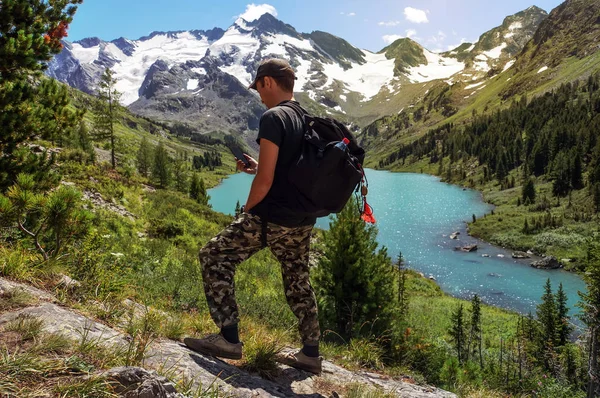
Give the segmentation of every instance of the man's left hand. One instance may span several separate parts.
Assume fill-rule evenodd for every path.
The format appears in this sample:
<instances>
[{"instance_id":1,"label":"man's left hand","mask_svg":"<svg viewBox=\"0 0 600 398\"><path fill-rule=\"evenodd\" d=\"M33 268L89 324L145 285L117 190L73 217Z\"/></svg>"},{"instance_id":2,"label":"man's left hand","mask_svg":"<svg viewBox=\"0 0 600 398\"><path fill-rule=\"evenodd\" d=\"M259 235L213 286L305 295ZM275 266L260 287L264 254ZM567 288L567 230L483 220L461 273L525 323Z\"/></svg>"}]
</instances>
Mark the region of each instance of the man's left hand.
<instances>
[{"instance_id":1,"label":"man's left hand","mask_svg":"<svg viewBox=\"0 0 600 398\"><path fill-rule=\"evenodd\" d=\"M255 175L257 172L258 167L258 163L255 159L250 156L246 154L244 154L247 160L250 164L249 168L245 166L244 162L238 159L237 162L237 169L238 171L242 171L248 174Z\"/></svg>"}]
</instances>

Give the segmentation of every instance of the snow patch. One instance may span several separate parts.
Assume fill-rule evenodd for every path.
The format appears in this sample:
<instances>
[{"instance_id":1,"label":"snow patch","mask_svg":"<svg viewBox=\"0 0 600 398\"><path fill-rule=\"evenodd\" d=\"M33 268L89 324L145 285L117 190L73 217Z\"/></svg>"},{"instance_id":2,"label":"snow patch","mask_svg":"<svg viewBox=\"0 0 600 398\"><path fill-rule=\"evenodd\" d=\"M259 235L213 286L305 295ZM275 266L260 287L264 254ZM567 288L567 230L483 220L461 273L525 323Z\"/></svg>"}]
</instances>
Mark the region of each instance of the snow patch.
<instances>
[{"instance_id":1,"label":"snow patch","mask_svg":"<svg viewBox=\"0 0 600 398\"><path fill-rule=\"evenodd\" d=\"M292 46L304 51L314 52L315 50L311 44L310 40L301 40L287 35L277 34L269 37L270 43L264 50L261 55L265 56L271 54L287 56L288 54L286 46Z\"/></svg>"},{"instance_id":2,"label":"snow patch","mask_svg":"<svg viewBox=\"0 0 600 398\"><path fill-rule=\"evenodd\" d=\"M349 90L361 93L364 97L363 101L367 101L377 94L383 86L389 83L394 77L394 59L388 60L384 54L376 54L363 50L367 62L361 65L356 63L352 63L352 67L346 71L338 64L324 64L324 73L329 77L323 88L325 88L332 84L334 80L342 81Z\"/></svg>"},{"instance_id":3,"label":"snow patch","mask_svg":"<svg viewBox=\"0 0 600 398\"><path fill-rule=\"evenodd\" d=\"M342 101L346 102L347 100L347 96L345 95L339 95L339 97Z\"/></svg>"},{"instance_id":4,"label":"snow patch","mask_svg":"<svg viewBox=\"0 0 600 398\"><path fill-rule=\"evenodd\" d=\"M507 62L505 66L504 67L502 72L507 71L505 70L509 69L513 64L514 66L515 60L512 60L508 62Z\"/></svg>"},{"instance_id":5,"label":"snow patch","mask_svg":"<svg viewBox=\"0 0 600 398\"><path fill-rule=\"evenodd\" d=\"M437 79L442 79L447 78L463 70L465 65L461 62L453 58L447 58L431 52L427 50L423 50L428 64L410 68L408 78L415 82L421 83Z\"/></svg>"},{"instance_id":6,"label":"snow patch","mask_svg":"<svg viewBox=\"0 0 600 398\"><path fill-rule=\"evenodd\" d=\"M508 29L511 31L517 30L522 28L523 26L521 22L515 22L511 24Z\"/></svg>"},{"instance_id":7,"label":"snow patch","mask_svg":"<svg viewBox=\"0 0 600 398\"><path fill-rule=\"evenodd\" d=\"M229 65L218 67L222 71L232 75L238 79L243 85L249 85L253 78L243 65L243 61L247 58L255 54L261 44L257 38L252 37L250 33L243 33L235 26L231 26L220 39L213 43L210 47L211 54L217 55L224 53L233 57L233 62Z\"/></svg>"},{"instance_id":8,"label":"snow patch","mask_svg":"<svg viewBox=\"0 0 600 398\"><path fill-rule=\"evenodd\" d=\"M484 84L484 82L480 82L478 83L472 84L468 86L465 87L466 90L468 90L479 86L483 84Z\"/></svg>"},{"instance_id":9,"label":"snow patch","mask_svg":"<svg viewBox=\"0 0 600 398\"><path fill-rule=\"evenodd\" d=\"M97 46L86 48L77 43L72 43L72 52L75 57L79 60L80 64L88 64L98 59L99 55L100 47L99 45Z\"/></svg>"},{"instance_id":10,"label":"snow patch","mask_svg":"<svg viewBox=\"0 0 600 398\"><path fill-rule=\"evenodd\" d=\"M107 46L107 49L114 58L121 60L113 68L117 80L116 89L122 93L121 102L125 105L129 105L139 98L138 92L150 67L159 59L165 61L169 67L190 60L197 60L202 59L210 45L205 37L198 39L189 32L179 32L175 36L163 35L157 35L150 39L143 41L133 41L135 48L133 54L128 57L119 55L120 50Z\"/></svg>"},{"instance_id":11,"label":"snow patch","mask_svg":"<svg viewBox=\"0 0 600 398\"><path fill-rule=\"evenodd\" d=\"M302 59L299 59L300 64L295 68L296 75L298 80L294 84L295 91L302 91L303 87L309 80L309 72L311 65L311 61Z\"/></svg>"},{"instance_id":12,"label":"snow patch","mask_svg":"<svg viewBox=\"0 0 600 398\"><path fill-rule=\"evenodd\" d=\"M342 110L341 106L338 105L333 108L333 109L341 113L344 113L345 115L346 112Z\"/></svg>"},{"instance_id":13,"label":"snow patch","mask_svg":"<svg viewBox=\"0 0 600 398\"><path fill-rule=\"evenodd\" d=\"M548 68L549 67L545 66L541 68L540 68L537 73L538 73L538 74L543 72L547 70Z\"/></svg>"},{"instance_id":14,"label":"snow patch","mask_svg":"<svg viewBox=\"0 0 600 398\"><path fill-rule=\"evenodd\" d=\"M194 90L198 88L199 83L199 79L189 79L187 82L187 90Z\"/></svg>"},{"instance_id":15,"label":"snow patch","mask_svg":"<svg viewBox=\"0 0 600 398\"><path fill-rule=\"evenodd\" d=\"M190 69L191 71L200 75L205 75L207 74L205 69L201 67L197 68L192 68Z\"/></svg>"},{"instance_id":16,"label":"snow patch","mask_svg":"<svg viewBox=\"0 0 600 398\"><path fill-rule=\"evenodd\" d=\"M501 55L501 51L508 46L507 45L506 43L502 43L502 44L488 51L481 53L484 55L488 57L489 58L496 59L500 57Z\"/></svg>"}]
</instances>

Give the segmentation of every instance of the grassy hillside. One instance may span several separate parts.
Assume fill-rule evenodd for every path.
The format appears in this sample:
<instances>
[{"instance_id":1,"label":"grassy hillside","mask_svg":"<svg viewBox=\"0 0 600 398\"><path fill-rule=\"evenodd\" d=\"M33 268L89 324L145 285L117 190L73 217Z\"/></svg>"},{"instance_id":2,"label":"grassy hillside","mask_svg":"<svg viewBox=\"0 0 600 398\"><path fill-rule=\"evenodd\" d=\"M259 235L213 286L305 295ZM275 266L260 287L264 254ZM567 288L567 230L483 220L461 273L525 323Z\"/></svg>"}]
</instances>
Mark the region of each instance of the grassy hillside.
<instances>
[{"instance_id":1,"label":"grassy hillside","mask_svg":"<svg viewBox=\"0 0 600 398\"><path fill-rule=\"evenodd\" d=\"M14 372L10 369L24 369L28 362L14 362L23 355L42 364L62 364L74 355L82 362L76 373L68 373L71 394L83 396L91 388L108 393L105 386L82 382L81 374L120 365L139 365L149 341L158 338L180 340L186 336L196 336L215 331L205 300L197 255L199 248L231 221L231 217L215 212L208 206L191 199L186 190L177 191L172 185L161 190L153 179L141 176L136 170L135 156L142 138L164 143L172 155L182 151L191 154L213 151L223 154L223 164L212 170L204 168L198 171L209 186L233 171L233 162L222 144L194 144L186 138L170 135L168 127L122 112L119 119L117 149L118 168L114 170L102 158L91 164L71 156L72 149L62 147L54 171L62 176L62 181L96 197L94 204L85 202L90 213L85 234L69 242L62 256L45 262L34 248L33 242L12 226L0 231L0 276L29 283L56 292L63 304L130 335L136 347L135 355L108 353L81 343L55 349L62 354L49 358L46 336L35 335L44 348L30 344L32 325L0 330L0 341L9 356L0 358L1 391L20 391L21 397L34 396L40 385L58 395L62 390L56 384L64 374ZM517 323L521 322L519 315L487 306L482 311L482 359L487 364L483 370L477 364L455 364L456 351L450 334L452 313L462 304L468 319L470 303L446 296L435 283L409 270L406 275L408 306L407 318L387 333L344 342L328 331L324 331L323 354L351 369L363 368L412 381L432 383L468 396L501 396L501 390L525 397L534 385L545 380L538 363L531 362L526 383L510 376L505 384L505 375L516 370ZM236 276L237 297L242 315L241 336L244 341L245 358L236 364L263 376L272 372L273 353L282 345L295 346L300 344L296 329L296 320L285 302L279 265L267 249L239 266ZM126 298L150 308L141 319L124 328L123 317L130 312ZM24 301L10 292L0 294L0 312L23 305ZM82 283L74 290L58 286L63 273ZM181 391L188 391L189 385L181 375L166 374L178 384ZM315 254L321 254L320 231L312 244ZM390 335L404 336L395 347L390 347ZM2 342L9 332L16 333L8 346ZM83 96L75 101L75 106L81 107L89 97ZM52 143L40 142L43 146L52 147ZM508 351L513 359L507 362ZM512 349L505 347L510 340Z\"/></svg>"}]
</instances>

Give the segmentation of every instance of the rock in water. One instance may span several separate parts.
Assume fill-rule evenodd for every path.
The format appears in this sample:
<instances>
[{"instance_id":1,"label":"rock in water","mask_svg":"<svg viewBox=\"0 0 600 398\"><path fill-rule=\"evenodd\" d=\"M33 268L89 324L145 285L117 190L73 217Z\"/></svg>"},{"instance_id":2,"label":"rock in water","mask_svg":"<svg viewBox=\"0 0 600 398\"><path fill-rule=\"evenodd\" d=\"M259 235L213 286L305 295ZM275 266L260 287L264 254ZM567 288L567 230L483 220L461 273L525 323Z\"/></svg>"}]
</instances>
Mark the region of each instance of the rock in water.
<instances>
[{"instance_id":1,"label":"rock in water","mask_svg":"<svg viewBox=\"0 0 600 398\"><path fill-rule=\"evenodd\" d=\"M530 257L530 255L528 253L520 251L516 251L512 253L512 258L519 259L531 258Z\"/></svg>"}]
</instances>

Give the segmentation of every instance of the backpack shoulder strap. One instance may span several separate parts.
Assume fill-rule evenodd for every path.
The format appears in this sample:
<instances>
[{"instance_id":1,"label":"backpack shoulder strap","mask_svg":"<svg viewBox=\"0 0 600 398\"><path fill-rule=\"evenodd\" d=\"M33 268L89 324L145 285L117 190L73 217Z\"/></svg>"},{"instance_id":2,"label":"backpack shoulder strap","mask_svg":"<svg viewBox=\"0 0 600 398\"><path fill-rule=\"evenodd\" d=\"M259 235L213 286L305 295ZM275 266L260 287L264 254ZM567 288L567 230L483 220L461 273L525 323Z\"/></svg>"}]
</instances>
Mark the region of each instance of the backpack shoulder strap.
<instances>
[{"instance_id":1,"label":"backpack shoulder strap","mask_svg":"<svg viewBox=\"0 0 600 398\"><path fill-rule=\"evenodd\" d=\"M305 116L303 115L308 115L308 112L298 104L292 101L288 101L280 105L281 106L287 107L293 109L297 114L303 118Z\"/></svg>"}]
</instances>

